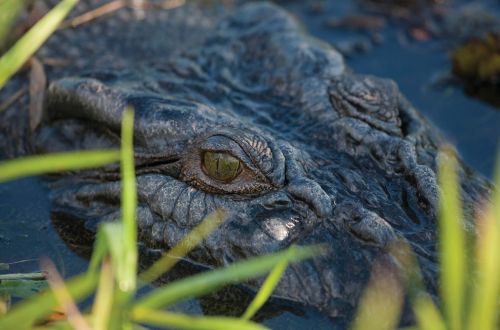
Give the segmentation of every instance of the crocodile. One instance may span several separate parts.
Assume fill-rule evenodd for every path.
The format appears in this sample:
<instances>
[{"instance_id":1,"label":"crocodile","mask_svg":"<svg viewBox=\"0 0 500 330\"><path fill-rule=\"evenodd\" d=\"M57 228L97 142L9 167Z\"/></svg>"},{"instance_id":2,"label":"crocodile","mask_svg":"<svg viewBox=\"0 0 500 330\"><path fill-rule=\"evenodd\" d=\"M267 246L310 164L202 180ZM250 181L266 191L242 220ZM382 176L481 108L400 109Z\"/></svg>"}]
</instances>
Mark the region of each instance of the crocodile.
<instances>
[{"instance_id":1,"label":"crocodile","mask_svg":"<svg viewBox=\"0 0 500 330\"><path fill-rule=\"evenodd\" d=\"M292 245L327 244L328 253L288 267L273 296L315 307L342 325L351 320L374 263L381 260L394 263L387 248L395 240L406 240L414 249L428 287L435 291L437 284L436 217L439 191L436 174L440 146L445 142L438 131L410 104L393 80L355 73L346 65L340 53L330 46L307 35L293 17L276 5L263 2L246 4L204 16L192 4L169 16L171 24L193 24L188 37L178 31L174 40L137 46L139 51L129 53L100 46L85 59L80 51L89 45L73 41L61 47L61 39L70 35L60 31L41 53L73 56L74 61L64 67L50 69L43 120L30 139L30 152L39 153L119 147L122 113L129 105L135 109L134 148L137 177L139 242L148 249L165 249L173 246L212 211L222 208L228 211L228 219L187 257L194 263L211 268L224 266L240 260L281 250ZM98 223L118 218L120 210L120 173L117 164L100 169L66 173L51 179L52 215L64 227L81 226L92 237ZM458 168L466 214L470 216L489 190L488 181L461 163ZM131 26L148 24L156 14L146 13L145 19ZM103 30L88 28L85 33L99 35ZM112 26L126 28L127 17ZM247 284L256 289L260 281Z\"/></svg>"}]
</instances>

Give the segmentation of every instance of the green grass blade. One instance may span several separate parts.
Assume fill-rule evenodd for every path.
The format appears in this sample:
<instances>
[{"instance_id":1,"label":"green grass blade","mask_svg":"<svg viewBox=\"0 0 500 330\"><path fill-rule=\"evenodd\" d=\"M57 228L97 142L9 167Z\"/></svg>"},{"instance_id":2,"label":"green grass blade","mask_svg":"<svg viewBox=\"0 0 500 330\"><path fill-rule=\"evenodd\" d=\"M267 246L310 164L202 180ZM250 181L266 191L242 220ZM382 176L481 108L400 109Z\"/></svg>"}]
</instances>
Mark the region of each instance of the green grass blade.
<instances>
[{"instance_id":1,"label":"green grass blade","mask_svg":"<svg viewBox=\"0 0 500 330\"><path fill-rule=\"evenodd\" d=\"M113 299L114 294L113 291L115 283L114 281L113 272L108 260L104 260L98 286L93 306L92 307L92 326L94 330L104 330L109 329L110 317L112 315Z\"/></svg>"},{"instance_id":2,"label":"green grass blade","mask_svg":"<svg viewBox=\"0 0 500 330\"><path fill-rule=\"evenodd\" d=\"M134 310L132 316L133 320L139 323L155 326L178 329L201 330L211 330L215 329L222 330L232 330L236 329L241 330L262 330L267 328L258 324L235 318L225 317L202 317L190 316L174 313L138 308Z\"/></svg>"},{"instance_id":3,"label":"green grass blade","mask_svg":"<svg viewBox=\"0 0 500 330\"><path fill-rule=\"evenodd\" d=\"M13 307L8 313L0 318L0 329L22 329L30 327L37 321L51 313L59 304L52 291L46 291L32 297L32 298L21 302ZM92 293L98 283L99 273L85 273L87 274L78 276L66 282L66 286L72 297L75 301L79 301Z\"/></svg>"},{"instance_id":4,"label":"green grass blade","mask_svg":"<svg viewBox=\"0 0 500 330\"><path fill-rule=\"evenodd\" d=\"M439 311L434 304L430 296L425 290L424 280L417 262L415 254L408 243L404 240L399 240L392 243L389 248L390 255L394 258L400 266L402 279L404 281L413 310L417 320L418 328L422 330L447 330L446 325Z\"/></svg>"},{"instance_id":5,"label":"green grass blade","mask_svg":"<svg viewBox=\"0 0 500 330\"><path fill-rule=\"evenodd\" d=\"M458 330L462 328L464 320L462 320L465 288L464 284L465 276L466 252L464 233L462 222L462 213L459 192L460 192L457 174L457 164L454 155L450 152L444 151L440 160L439 167L439 180L441 188L439 222L439 232L440 236L439 240L441 273L440 274L440 287L446 319L451 330Z\"/></svg>"},{"instance_id":6,"label":"green grass blade","mask_svg":"<svg viewBox=\"0 0 500 330\"><path fill-rule=\"evenodd\" d=\"M77 3L79 0L63 0L38 22L8 51L0 58L0 89L4 86L8 79L19 70L26 61L30 58L58 27L58 26Z\"/></svg>"},{"instance_id":7,"label":"green grass blade","mask_svg":"<svg viewBox=\"0 0 500 330\"><path fill-rule=\"evenodd\" d=\"M226 285L238 283L265 274L284 258L290 255L290 262L296 262L317 255L323 251L322 247L314 246L309 247L292 247L287 250L273 254L254 258L236 263L224 268L202 273L191 277L170 283L169 285L158 289L146 296L138 300L134 306L142 308L160 308L174 303L181 300L195 297L210 293Z\"/></svg>"},{"instance_id":8,"label":"green grass blade","mask_svg":"<svg viewBox=\"0 0 500 330\"><path fill-rule=\"evenodd\" d=\"M99 225L98 229L94 243L93 249L87 272L96 272L104 258L109 251L109 248L107 240L107 236L104 228L103 227L106 223Z\"/></svg>"},{"instance_id":9,"label":"green grass blade","mask_svg":"<svg viewBox=\"0 0 500 330\"><path fill-rule=\"evenodd\" d=\"M119 222L108 222L101 225L102 230L106 239L106 245L107 245L113 268L113 272L115 275L118 284L120 287L120 284L128 281L127 275L129 276L126 269L127 267L125 255L125 244L123 239L117 239L117 237L124 237L124 228L123 223Z\"/></svg>"},{"instance_id":10,"label":"green grass blade","mask_svg":"<svg viewBox=\"0 0 500 330\"><path fill-rule=\"evenodd\" d=\"M137 200L133 140L134 112L131 108L127 107L124 112L122 121L121 152L122 198L123 238L124 267L123 269L122 280L119 284L120 289L125 292L133 292L136 286L137 268L137 235L136 212Z\"/></svg>"},{"instance_id":11,"label":"green grass blade","mask_svg":"<svg viewBox=\"0 0 500 330\"><path fill-rule=\"evenodd\" d=\"M250 320L265 303L269 298L280 280L289 263L289 257L287 257L279 262L278 262L266 279L262 286L257 293L255 297L250 304L244 313L242 319L246 320Z\"/></svg>"},{"instance_id":12,"label":"green grass blade","mask_svg":"<svg viewBox=\"0 0 500 330\"><path fill-rule=\"evenodd\" d=\"M120 159L120 155L119 151L111 150L97 150L93 151L85 151L64 153L36 156L30 156L6 161L0 163L0 182L11 180L26 176L43 174L69 170L78 170L99 167L107 164L116 162Z\"/></svg>"},{"instance_id":13,"label":"green grass blade","mask_svg":"<svg viewBox=\"0 0 500 330\"><path fill-rule=\"evenodd\" d=\"M477 249L476 253L477 259L476 279L472 294L472 304L471 302L468 318L468 329L473 330L477 329L492 330L499 328L495 326L499 313L500 265L500 247L498 243L500 240L499 226L494 220L491 211L479 225L480 233L477 243Z\"/></svg>"},{"instance_id":14,"label":"green grass blade","mask_svg":"<svg viewBox=\"0 0 500 330\"><path fill-rule=\"evenodd\" d=\"M493 192L492 203L493 216L498 224L500 221L500 148L497 157L495 179L495 188Z\"/></svg>"},{"instance_id":15,"label":"green grass blade","mask_svg":"<svg viewBox=\"0 0 500 330\"><path fill-rule=\"evenodd\" d=\"M218 209L210 214L197 226L188 234L173 248L167 252L149 268L138 276L142 282L148 283L153 281L171 269L180 259L186 255L223 222L227 219L227 212L221 209Z\"/></svg>"},{"instance_id":16,"label":"green grass blade","mask_svg":"<svg viewBox=\"0 0 500 330\"><path fill-rule=\"evenodd\" d=\"M415 314L417 321L420 330L445 330L449 329L446 325L439 311L428 294L423 294L413 302L413 310Z\"/></svg>"},{"instance_id":17,"label":"green grass blade","mask_svg":"<svg viewBox=\"0 0 500 330\"><path fill-rule=\"evenodd\" d=\"M25 0L0 0L0 48L4 46L5 39L14 22L21 12L27 1Z\"/></svg>"},{"instance_id":18,"label":"green grass blade","mask_svg":"<svg viewBox=\"0 0 500 330\"><path fill-rule=\"evenodd\" d=\"M367 329L376 330L386 330L395 329L399 322L404 301L403 290L400 280L393 270L387 268L386 266L376 263L373 269L370 281L364 292L354 321L351 329L356 330L363 330Z\"/></svg>"},{"instance_id":19,"label":"green grass blade","mask_svg":"<svg viewBox=\"0 0 500 330\"><path fill-rule=\"evenodd\" d=\"M500 314L499 310L500 304L500 152L497 164L495 185L490 205L483 217L478 219L477 226L479 234L476 243L476 254L477 268L475 273L477 274L476 284L473 288L472 299L469 312L467 325L470 330L480 329L491 330L498 329L500 325L499 321Z\"/></svg>"}]
</instances>

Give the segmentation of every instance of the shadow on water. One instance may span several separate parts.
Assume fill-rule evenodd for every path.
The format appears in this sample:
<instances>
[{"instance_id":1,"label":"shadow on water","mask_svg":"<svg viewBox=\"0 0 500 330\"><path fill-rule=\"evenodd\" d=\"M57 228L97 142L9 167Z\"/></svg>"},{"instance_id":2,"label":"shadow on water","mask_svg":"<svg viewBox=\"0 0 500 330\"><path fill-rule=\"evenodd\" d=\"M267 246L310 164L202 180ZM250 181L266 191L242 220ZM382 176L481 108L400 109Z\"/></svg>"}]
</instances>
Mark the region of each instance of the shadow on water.
<instances>
[{"instance_id":1,"label":"shadow on water","mask_svg":"<svg viewBox=\"0 0 500 330\"><path fill-rule=\"evenodd\" d=\"M470 97L457 85L447 85L440 89L432 84L435 77L449 70L450 65L446 43L441 39L412 40L403 26L390 21L373 36L357 29L336 29L326 22L339 17L359 13L359 8L355 3L346 1L327 1L317 5L319 1L279 1L283 5L296 15L308 31L317 37L341 48L347 44L354 45L354 51L347 59L347 63L357 72L392 78L398 83L402 91L418 109L438 127L450 141L456 144L466 163L486 176L491 177L496 153L499 148L500 134L500 110L491 104L499 104L498 92L490 104ZM13 264L10 271L17 272L31 272L39 269L37 259L41 256L50 257L66 277L82 272L86 267L87 261L73 252L57 234L50 222L49 190L40 178L30 178L0 184L0 262L7 263L30 259L31 261ZM308 329L313 321L316 329L331 329L333 325L329 319L312 310L278 312L271 306L262 318L264 324L274 329ZM217 295L202 299L189 301L174 308L194 314L211 314L210 306L218 311L225 308L217 303L227 298ZM234 304L234 300L228 299L226 305ZM377 25L372 21L372 27Z\"/></svg>"}]
</instances>

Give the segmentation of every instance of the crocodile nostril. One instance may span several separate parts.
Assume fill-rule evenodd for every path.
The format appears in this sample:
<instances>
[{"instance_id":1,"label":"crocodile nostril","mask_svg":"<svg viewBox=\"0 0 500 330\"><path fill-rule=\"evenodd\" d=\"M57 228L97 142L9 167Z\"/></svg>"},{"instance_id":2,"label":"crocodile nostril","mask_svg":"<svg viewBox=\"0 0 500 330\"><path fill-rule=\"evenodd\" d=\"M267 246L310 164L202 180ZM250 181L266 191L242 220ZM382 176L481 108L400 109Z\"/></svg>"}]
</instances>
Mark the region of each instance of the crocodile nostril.
<instances>
[{"instance_id":1,"label":"crocodile nostril","mask_svg":"<svg viewBox=\"0 0 500 330\"><path fill-rule=\"evenodd\" d=\"M290 201L288 200L278 200L274 202L274 205L279 206L288 206L290 205Z\"/></svg>"},{"instance_id":2,"label":"crocodile nostril","mask_svg":"<svg viewBox=\"0 0 500 330\"><path fill-rule=\"evenodd\" d=\"M290 207L292 203L289 197L284 193L280 193L273 195L268 198L268 201L262 205L267 209L282 209Z\"/></svg>"}]
</instances>

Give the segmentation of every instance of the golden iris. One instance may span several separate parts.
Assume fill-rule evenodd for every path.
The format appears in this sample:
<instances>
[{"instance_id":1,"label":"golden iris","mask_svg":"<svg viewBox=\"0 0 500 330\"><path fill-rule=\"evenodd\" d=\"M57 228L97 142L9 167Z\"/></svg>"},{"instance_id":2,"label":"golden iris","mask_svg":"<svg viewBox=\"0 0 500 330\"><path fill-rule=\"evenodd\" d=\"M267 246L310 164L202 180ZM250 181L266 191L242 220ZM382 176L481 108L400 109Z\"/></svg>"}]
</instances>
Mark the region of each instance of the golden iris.
<instances>
[{"instance_id":1,"label":"golden iris","mask_svg":"<svg viewBox=\"0 0 500 330\"><path fill-rule=\"evenodd\" d=\"M207 175L217 180L225 182L230 182L239 175L240 169L240 160L237 158L232 156L227 153L218 152L206 151L203 158L203 166L205 171Z\"/></svg>"}]
</instances>

